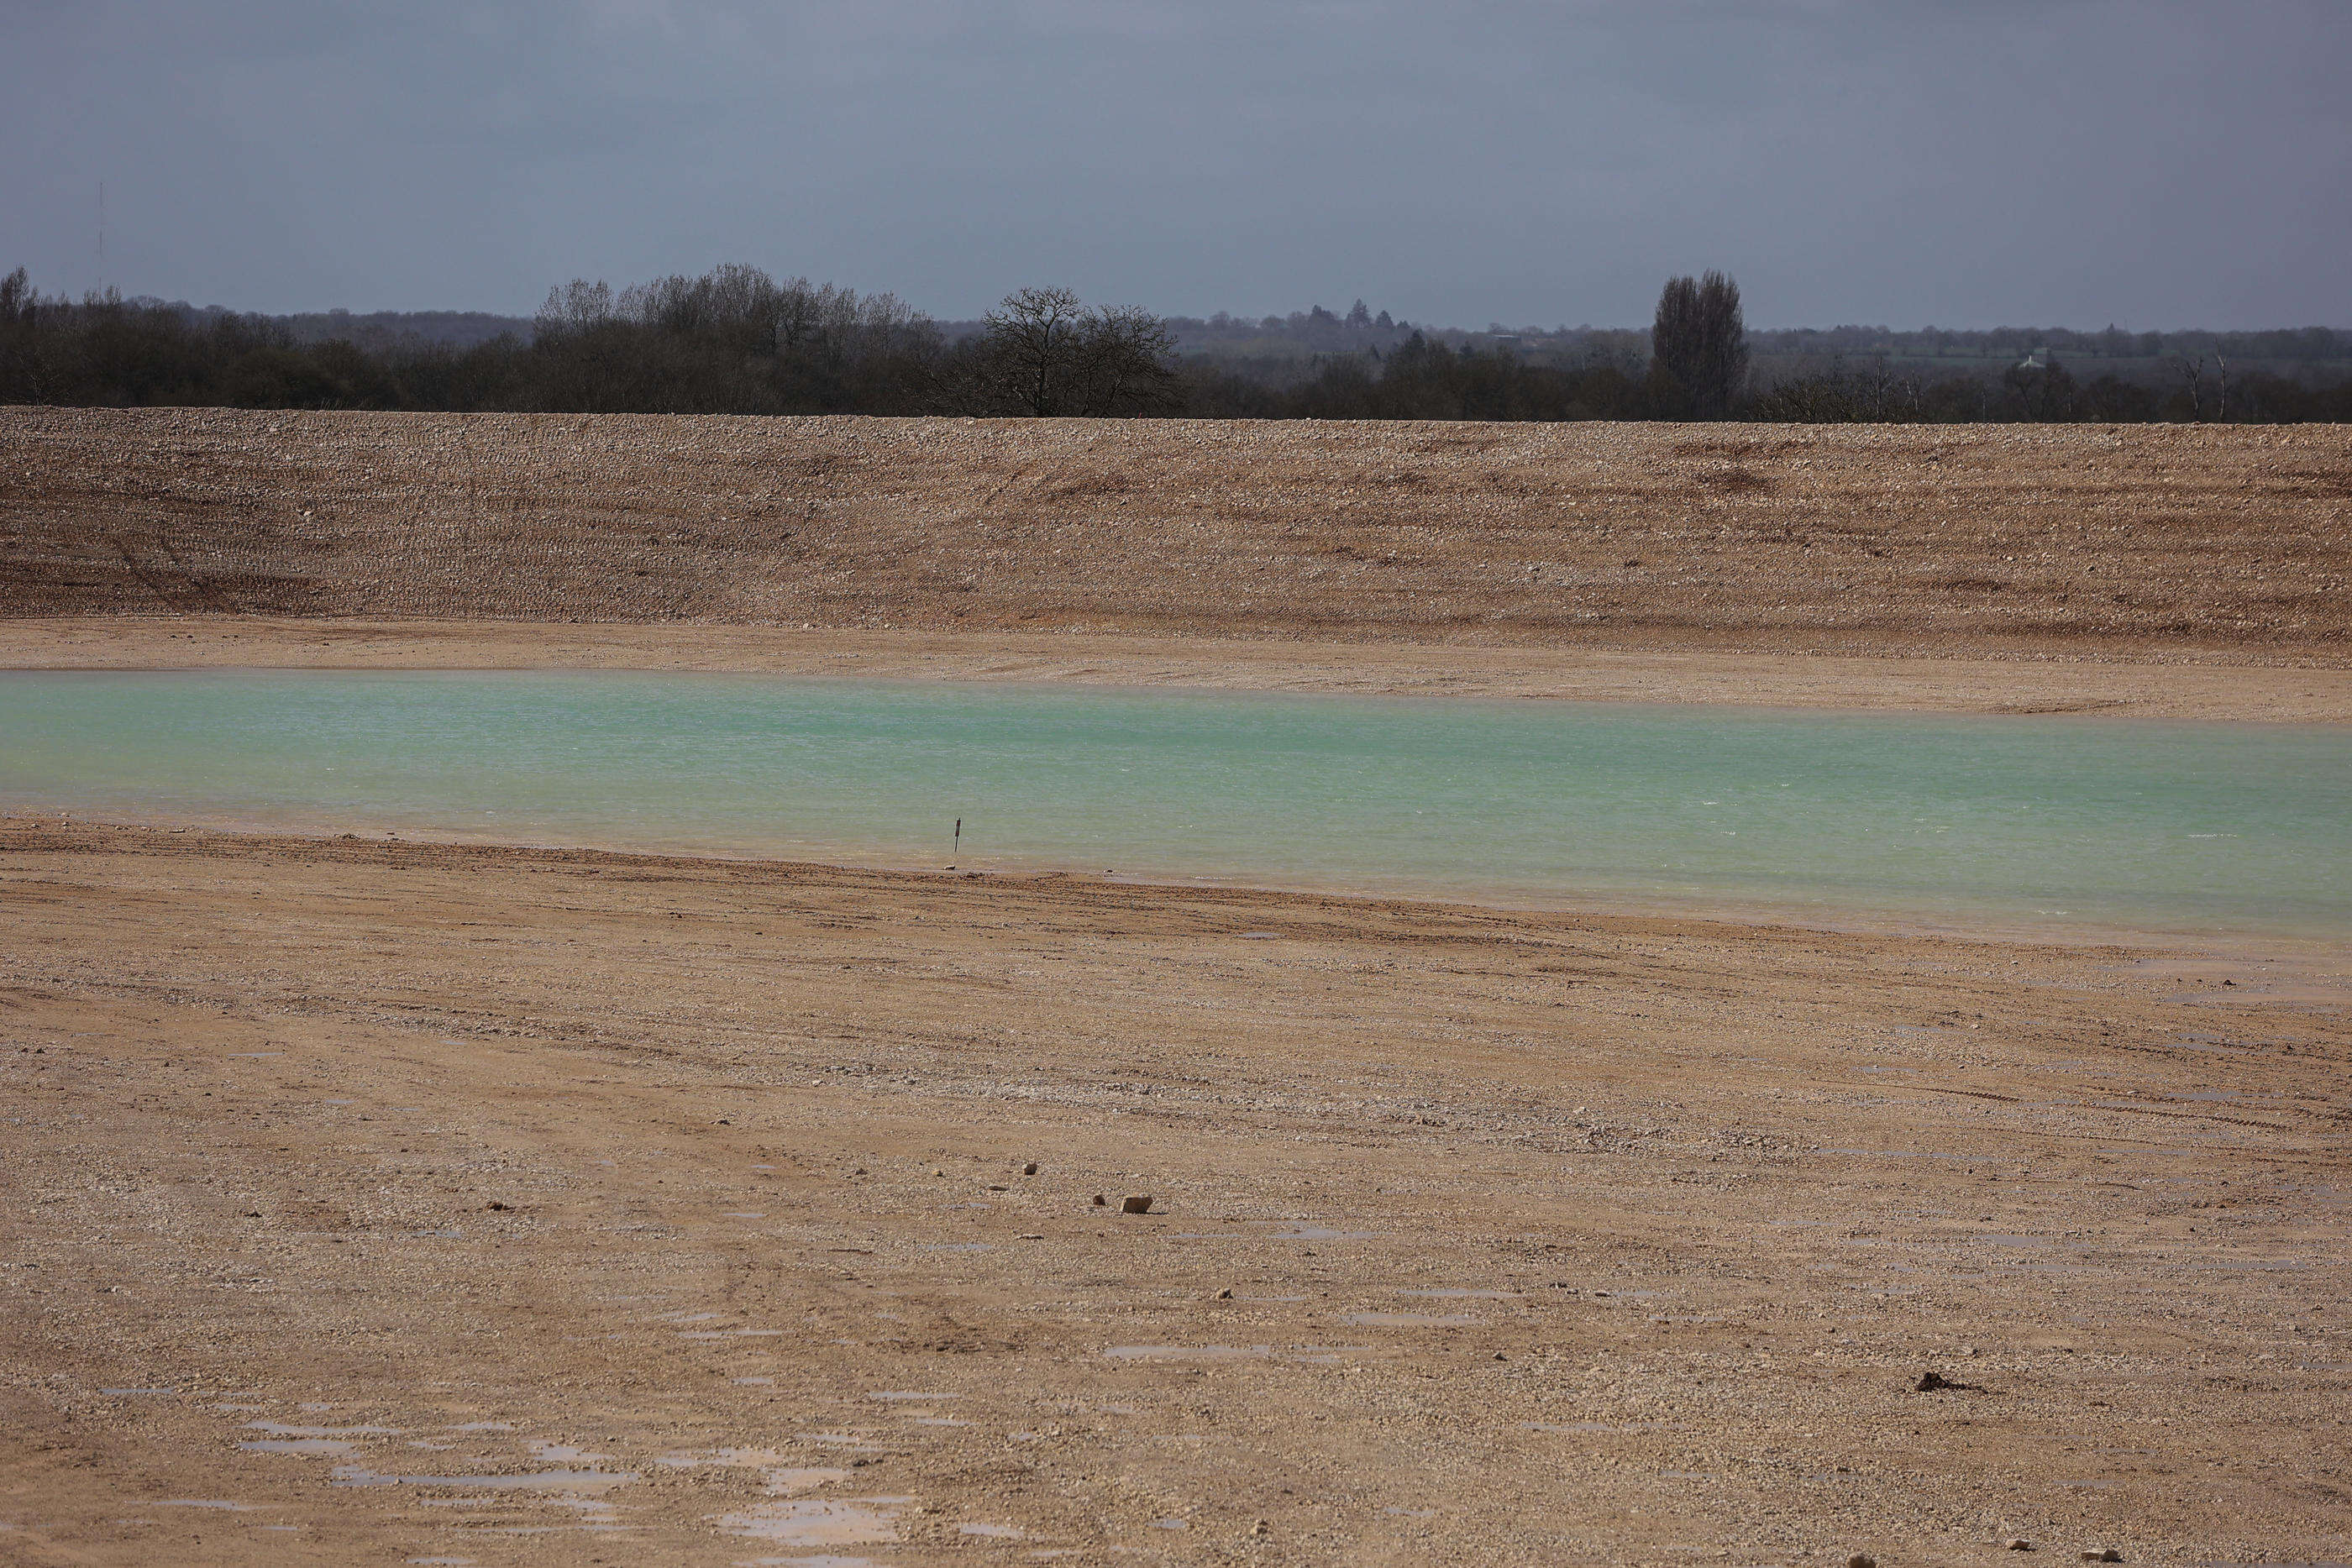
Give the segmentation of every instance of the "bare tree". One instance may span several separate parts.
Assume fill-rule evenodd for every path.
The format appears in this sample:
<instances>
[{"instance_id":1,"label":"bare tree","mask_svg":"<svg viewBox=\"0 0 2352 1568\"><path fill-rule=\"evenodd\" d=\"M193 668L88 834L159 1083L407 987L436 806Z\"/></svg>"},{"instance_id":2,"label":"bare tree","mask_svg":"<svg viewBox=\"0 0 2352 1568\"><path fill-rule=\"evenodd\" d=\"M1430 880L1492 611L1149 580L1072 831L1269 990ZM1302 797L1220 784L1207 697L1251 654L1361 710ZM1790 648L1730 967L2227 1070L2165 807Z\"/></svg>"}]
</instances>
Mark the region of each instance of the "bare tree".
<instances>
[{"instance_id":1,"label":"bare tree","mask_svg":"<svg viewBox=\"0 0 2352 1568\"><path fill-rule=\"evenodd\" d=\"M2203 420L2202 401L2202 384L2205 368L2205 359L2201 354L2192 357L2183 353L2179 358L2179 370L2187 383L2191 402L2192 419L2198 421Z\"/></svg>"},{"instance_id":2,"label":"bare tree","mask_svg":"<svg viewBox=\"0 0 2352 1568\"><path fill-rule=\"evenodd\" d=\"M1655 362L1680 390L1691 417L1700 419L1726 418L1745 381L1749 359L1739 291L1735 280L1712 269L1697 279L1685 276L1668 280L1661 295L1653 331L1653 352Z\"/></svg>"},{"instance_id":3,"label":"bare tree","mask_svg":"<svg viewBox=\"0 0 2352 1568\"><path fill-rule=\"evenodd\" d=\"M1023 288L1008 296L984 318L986 347L998 386L1012 402L1034 417L1051 417L1066 412L1082 316L1080 300L1075 290L1059 287Z\"/></svg>"},{"instance_id":4,"label":"bare tree","mask_svg":"<svg viewBox=\"0 0 2352 1568\"><path fill-rule=\"evenodd\" d=\"M1115 415L1168 412L1181 401L1172 365L1174 340L1162 319L1139 308L1084 308L1074 289L1050 287L1019 289L988 314L974 363L977 384L969 402L1034 417Z\"/></svg>"}]
</instances>

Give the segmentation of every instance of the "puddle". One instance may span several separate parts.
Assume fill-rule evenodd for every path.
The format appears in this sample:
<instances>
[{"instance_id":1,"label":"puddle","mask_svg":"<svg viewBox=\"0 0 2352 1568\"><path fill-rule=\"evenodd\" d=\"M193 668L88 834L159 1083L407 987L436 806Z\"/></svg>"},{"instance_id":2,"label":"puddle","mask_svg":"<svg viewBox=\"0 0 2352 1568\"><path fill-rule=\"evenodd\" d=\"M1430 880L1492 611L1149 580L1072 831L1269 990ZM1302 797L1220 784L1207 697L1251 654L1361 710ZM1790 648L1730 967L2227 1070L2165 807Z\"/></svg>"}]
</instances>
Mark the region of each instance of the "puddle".
<instances>
[{"instance_id":1,"label":"puddle","mask_svg":"<svg viewBox=\"0 0 2352 1568\"><path fill-rule=\"evenodd\" d=\"M176 1388L162 1387L121 1387L117 1388L103 1388L99 1391L103 1395L119 1396L166 1396L177 1394Z\"/></svg>"},{"instance_id":2,"label":"puddle","mask_svg":"<svg viewBox=\"0 0 2352 1568\"><path fill-rule=\"evenodd\" d=\"M1843 1155L1932 1159L1957 1161L1971 1157L1953 1153L1924 1150L1906 1149L1825 1148L1817 1152Z\"/></svg>"},{"instance_id":3,"label":"puddle","mask_svg":"<svg viewBox=\"0 0 2352 1568\"><path fill-rule=\"evenodd\" d=\"M478 1421L448 1427L443 1429L451 1432L507 1432L514 1429L513 1424L496 1421Z\"/></svg>"},{"instance_id":4,"label":"puddle","mask_svg":"<svg viewBox=\"0 0 2352 1568\"><path fill-rule=\"evenodd\" d=\"M1393 1517L1421 1519L1430 1519L1437 1517L1437 1510L1417 1510L1393 1506L1390 1506L1383 1509L1383 1513Z\"/></svg>"},{"instance_id":5,"label":"puddle","mask_svg":"<svg viewBox=\"0 0 2352 1568\"><path fill-rule=\"evenodd\" d=\"M495 1490L600 1491L639 1479L635 1472L608 1472L593 1469L561 1469L508 1474L484 1474L452 1476L405 1475L378 1472L356 1466L338 1466L331 1473L331 1484L340 1488L403 1486Z\"/></svg>"},{"instance_id":6,"label":"puddle","mask_svg":"<svg viewBox=\"0 0 2352 1568\"><path fill-rule=\"evenodd\" d=\"M951 1400L959 1396L952 1393L942 1392L897 1391L870 1392L866 1396L871 1399L888 1401L929 1402Z\"/></svg>"},{"instance_id":7,"label":"puddle","mask_svg":"<svg viewBox=\"0 0 2352 1568\"><path fill-rule=\"evenodd\" d=\"M959 1534L997 1539L1025 1539L1025 1532L1015 1527L981 1522L965 1521L957 1524Z\"/></svg>"},{"instance_id":8,"label":"puddle","mask_svg":"<svg viewBox=\"0 0 2352 1568\"><path fill-rule=\"evenodd\" d=\"M1360 1239L1378 1239L1384 1233L1366 1231L1351 1231L1319 1226L1294 1225L1286 1228L1268 1233L1265 1239L1313 1240Z\"/></svg>"},{"instance_id":9,"label":"puddle","mask_svg":"<svg viewBox=\"0 0 2352 1568\"><path fill-rule=\"evenodd\" d=\"M721 1211L720 1217L746 1219L757 1219L768 1217L764 1212L739 1211Z\"/></svg>"},{"instance_id":10,"label":"puddle","mask_svg":"<svg viewBox=\"0 0 2352 1568\"><path fill-rule=\"evenodd\" d=\"M1346 1314L1344 1321L1357 1326L1464 1326L1483 1321L1474 1316L1386 1312L1361 1312Z\"/></svg>"},{"instance_id":11,"label":"puddle","mask_svg":"<svg viewBox=\"0 0 2352 1568\"><path fill-rule=\"evenodd\" d=\"M212 1500L160 1500L134 1505L143 1507L190 1508L237 1511L251 1511L254 1506L236 1501Z\"/></svg>"},{"instance_id":12,"label":"puddle","mask_svg":"<svg viewBox=\"0 0 2352 1568\"><path fill-rule=\"evenodd\" d=\"M608 1458L605 1454L593 1453L577 1447L543 1440L528 1440L526 1445L533 1460L543 1463L587 1462L591 1464Z\"/></svg>"},{"instance_id":13,"label":"puddle","mask_svg":"<svg viewBox=\"0 0 2352 1568\"><path fill-rule=\"evenodd\" d=\"M1182 1531L1191 1529L1190 1521L1179 1518L1165 1518L1151 1521L1150 1528L1171 1531Z\"/></svg>"},{"instance_id":14,"label":"puddle","mask_svg":"<svg viewBox=\"0 0 2352 1568\"><path fill-rule=\"evenodd\" d=\"M1656 1423L1612 1423L1584 1421L1559 1424L1522 1423L1524 1429L1559 1434L1637 1433L1659 1430Z\"/></svg>"},{"instance_id":15,"label":"puddle","mask_svg":"<svg viewBox=\"0 0 2352 1568\"><path fill-rule=\"evenodd\" d=\"M1272 1354L1270 1346L1236 1347L1215 1345L1191 1347L1173 1345L1123 1345L1108 1348L1103 1354L1112 1358L1153 1361L1268 1359Z\"/></svg>"},{"instance_id":16,"label":"puddle","mask_svg":"<svg viewBox=\"0 0 2352 1568\"><path fill-rule=\"evenodd\" d=\"M836 1431L799 1432L794 1436L802 1441L823 1446L845 1448L861 1448L869 1446L874 1439L866 1435Z\"/></svg>"},{"instance_id":17,"label":"puddle","mask_svg":"<svg viewBox=\"0 0 2352 1568\"><path fill-rule=\"evenodd\" d=\"M742 1511L712 1517L710 1521L723 1532L791 1546L827 1546L896 1542L899 1538L894 1513L912 1499L896 1497L845 1500L798 1500L754 1504Z\"/></svg>"},{"instance_id":18,"label":"puddle","mask_svg":"<svg viewBox=\"0 0 2352 1568\"><path fill-rule=\"evenodd\" d=\"M730 1379L731 1384L741 1386L774 1386L775 1379L768 1376L746 1376Z\"/></svg>"},{"instance_id":19,"label":"puddle","mask_svg":"<svg viewBox=\"0 0 2352 1568\"><path fill-rule=\"evenodd\" d=\"M848 1470L830 1468L800 1467L772 1469L766 1473L765 1481L772 1494L790 1495L847 1480L851 1474Z\"/></svg>"},{"instance_id":20,"label":"puddle","mask_svg":"<svg viewBox=\"0 0 2352 1568\"><path fill-rule=\"evenodd\" d=\"M241 1441L236 1445L241 1451L338 1457L351 1454L359 1446L352 1441L318 1437L289 1439L269 1439Z\"/></svg>"},{"instance_id":21,"label":"puddle","mask_svg":"<svg viewBox=\"0 0 2352 1568\"><path fill-rule=\"evenodd\" d=\"M1402 1296L1427 1299L1520 1300L1518 1292L1493 1290L1445 1288L1401 1289L1396 1292Z\"/></svg>"},{"instance_id":22,"label":"puddle","mask_svg":"<svg viewBox=\"0 0 2352 1568\"><path fill-rule=\"evenodd\" d=\"M278 1438L328 1439L332 1438L353 1438L400 1435L404 1429L373 1426L326 1427L320 1426L293 1426L269 1420L259 1420L245 1424L245 1429L263 1432Z\"/></svg>"}]
</instances>

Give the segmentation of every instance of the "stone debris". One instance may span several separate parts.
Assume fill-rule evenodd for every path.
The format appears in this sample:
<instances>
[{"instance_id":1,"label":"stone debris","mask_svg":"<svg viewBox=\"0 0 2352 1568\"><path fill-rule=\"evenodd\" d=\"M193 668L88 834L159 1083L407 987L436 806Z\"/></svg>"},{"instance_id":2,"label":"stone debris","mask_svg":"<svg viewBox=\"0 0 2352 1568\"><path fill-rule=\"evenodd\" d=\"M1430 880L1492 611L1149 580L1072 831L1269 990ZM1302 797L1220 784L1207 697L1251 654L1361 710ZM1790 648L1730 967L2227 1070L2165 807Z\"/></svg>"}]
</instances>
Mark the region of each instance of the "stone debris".
<instances>
[{"instance_id":1,"label":"stone debris","mask_svg":"<svg viewBox=\"0 0 2352 1568\"><path fill-rule=\"evenodd\" d=\"M1121 1212L1125 1214L1147 1214L1151 1210L1155 1198L1150 1194L1129 1194L1123 1197L1120 1207Z\"/></svg>"},{"instance_id":2,"label":"stone debris","mask_svg":"<svg viewBox=\"0 0 2352 1568\"><path fill-rule=\"evenodd\" d=\"M1040 1168L1037 1162L1032 1161L1024 1164L1021 1174L1024 1176L1034 1176L1038 1174Z\"/></svg>"},{"instance_id":3,"label":"stone debris","mask_svg":"<svg viewBox=\"0 0 2352 1568\"><path fill-rule=\"evenodd\" d=\"M1832 632L1925 637L2160 638L2168 645L2340 648L2352 633L2352 531L2342 525L2343 426L1772 426L1773 434L1668 424L591 416L128 409L9 409L0 429L11 472L0 499L0 570L13 615L207 612L269 615L1057 631L1074 627L1225 636L1345 626L1368 638L1497 636L1724 631L1761 642Z\"/></svg>"}]
</instances>

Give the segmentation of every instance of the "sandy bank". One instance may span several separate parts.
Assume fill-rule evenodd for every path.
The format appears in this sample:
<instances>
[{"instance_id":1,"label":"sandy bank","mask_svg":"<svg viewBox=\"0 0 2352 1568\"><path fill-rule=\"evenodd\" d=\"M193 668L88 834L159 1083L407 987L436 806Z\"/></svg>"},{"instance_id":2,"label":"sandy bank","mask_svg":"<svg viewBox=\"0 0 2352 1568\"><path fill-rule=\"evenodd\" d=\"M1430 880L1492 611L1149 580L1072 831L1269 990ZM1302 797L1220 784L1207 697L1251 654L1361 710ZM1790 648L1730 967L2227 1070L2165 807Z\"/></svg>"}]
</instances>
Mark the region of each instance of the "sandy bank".
<instances>
[{"instance_id":1,"label":"sandy bank","mask_svg":"<svg viewBox=\"0 0 2352 1568\"><path fill-rule=\"evenodd\" d=\"M0 616L143 612L1091 632L1627 650L2102 656L2345 663L2352 648L2352 431L2343 427L1839 427L407 415L0 409Z\"/></svg>"},{"instance_id":2,"label":"sandy bank","mask_svg":"<svg viewBox=\"0 0 2352 1568\"><path fill-rule=\"evenodd\" d=\"M2348 1386L2345 1011L2285 989L2262 958L1779 930L1045 879L949 878L589 854L72 828L0 821L0 1082L12 1199L0 1213L0 1465L13 1552L35 1563L335 1563L457 1557L678 1563L836 1551L929 1563L1019 1542L1093 1561L1139 1542L1239 1562L1644 1563L1685 1553L1996 1564L2014 1534L2057 1560L2113 1544L2131 1562L2309 1561L2341 1555ZM1152 1193L1152 1216L1106 1214L1123 1192Z\"/></svg>"},{"instance_id":3,"label":"sandy bank","mask_svg":"<svg viewBox=\"0 0 2352 1568\"><path fill-rule=\"evenodd\" d=\"M1861 709L2104 715L2123 717L2342 724L2352 721L2352 670L2310 665L2105 659L1902 657L1728 652L1339 643L1299 639L1187 638L1068 632L790 631L766 628L355 621L267 617L127 615L0 620L0 669L150 669L239 667L344 669L637 669L898 679L1035 682L1467 697L1709 703Z\"/></svg>"}]
</instances>

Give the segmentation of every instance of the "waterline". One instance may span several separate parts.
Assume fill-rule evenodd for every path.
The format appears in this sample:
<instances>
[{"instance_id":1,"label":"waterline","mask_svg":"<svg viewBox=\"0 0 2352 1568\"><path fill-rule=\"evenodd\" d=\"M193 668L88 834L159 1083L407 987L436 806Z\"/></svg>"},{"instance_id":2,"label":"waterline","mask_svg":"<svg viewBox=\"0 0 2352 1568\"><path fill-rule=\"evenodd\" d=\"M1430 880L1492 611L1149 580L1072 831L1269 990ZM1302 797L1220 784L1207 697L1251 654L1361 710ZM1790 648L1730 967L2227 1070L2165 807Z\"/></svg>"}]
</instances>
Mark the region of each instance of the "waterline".
<instances>
[{"instance_id":1,"label":"waterline","mask_svg":"<svg viewBox=\"0 0 2352 1568\"><path fill-rule=\"evenodd\" d=\"M2324 727L1013 686L669 674L207 672L0 673L0 806L496 840L898 865L946 865L959 816L964 869L1063 869L1536 902L1727 901L1836 916L1862 912L2339 936L2352 932L2352 732Z\"/></svg>"}]
</instances>

